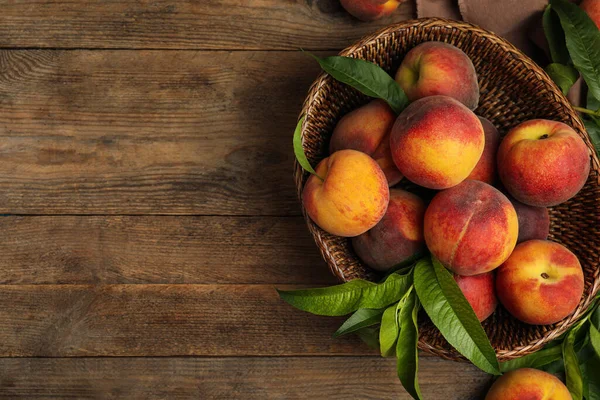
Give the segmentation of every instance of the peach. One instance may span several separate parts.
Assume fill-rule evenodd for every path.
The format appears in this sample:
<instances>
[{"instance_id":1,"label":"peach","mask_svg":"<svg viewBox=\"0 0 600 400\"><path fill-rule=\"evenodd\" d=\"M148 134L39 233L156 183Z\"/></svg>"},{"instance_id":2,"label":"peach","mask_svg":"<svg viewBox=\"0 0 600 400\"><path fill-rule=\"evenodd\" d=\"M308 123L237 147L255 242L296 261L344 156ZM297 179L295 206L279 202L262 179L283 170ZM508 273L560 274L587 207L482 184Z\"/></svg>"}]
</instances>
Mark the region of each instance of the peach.
<instances>
[{"instance_id":1,"label":"peach","mask_svg":"<svg viewBox=\"0 0 600 400\"><path fill-rule=\"evenodd\" d=\"M359 235L374 227L384 217L389 201L389 190L385 176L378 164L370 157L364 153L353 150L342 150L334 153L320 162L315 171L318 176L311 175L308 179L302 193L302 202L309 217L320 227L331 234L347 237L351 237Z\"/></svg>"},{"instance_id":2,"label":"peach","mask_svg":"<svg viewBox=\"0 0 600 400\"><path fill-rule=\"evenodd\" d=\"M600 1L596 0L583 0L580 4L580 6L589 16L600 30Z\"/></svg>"},{"instance_id":3,"label":"peach","mask_svg":"<svg viewBox=\"0 0 600 400\"><path fill-rule=\"evenodd\" d=\"M478 180L493 185L495 182L497 177L496 164L496 156L500 141L500 134L493 124L487 119L482 117L478 117L483 127L485 139L485 143L483 152L479 161L467 179Z\"/></svg>"},{"instance_id":4,"label":"peach","mask_svg":"<svg viewBox=\"0 0 600 400\"><path fill-rule=\"evenodd\" d=\"M467 180L457 186L438 193L432 200L426 211L424 221L424 237L429 250L440 262L454 273L465 276L470 276L488 272L498 267L508 258L515 246L518 234L518 220L514 208L506 196L492 186L479 181Z\"/></svg>"},{"instance_id":5,"label":"peach","mask_svg":"<svg viewBox=\"0 0 600 400\"><path fill-rule=\"evenodd\" d=\"M431 96L416 101L408 106L400 115L393 126L390 139L392 157L400 172L410 181L430 189L443 189L452 187L466 179L473 170L481 157L485 143L485 138L482 124L474 113L458 101L446 96Z\"/></svg>"},{"instance_id":6,"label":"peach","mask_svg":"<svg viewBox=\"0 0 600 400\"><path fill-rule=\"evenodd\" d=\"M400 0L339 0L348 13L361 20L366 22L376 20L393 13L397 8L401 2Z\"/></svg>"},{"instance_id":7,"label":"peach","mask_svg":"<svg viewBox=\"0 0 600 400\"><path fill-rule=\"evenodd\" d=\"M483 321L489 317L495 310L498 302L495 291L494 271L486 273L472 276L462 276L454 274L454 278L465 297L473 309L479 321Z\"/></svg>"},{"instance_id":8,"label":"peach","mask_svg":"<svg viewBox=\"0 0 600 400\"><path fill-rule=\"evenodd\" d=\"M496 290L500 301L513 316L526 323L534 325L546 325L555 323L563 319L573 312L580 300L584 289L584 275L580 264L576 256L565 247L557 243L543 240L530 240L516 246L512 254L504 264L497 269Z\"/></svg>"},{"instance_id":9,"label":"peach","mask_svg":"<svg viewBox=\"0 0 600 400\"><path fill-rule=\"evenodd\" d=\"M425 211L425 204L417 195L398 189L391 189L389 205L386 214L375 227L363 234L352 238L352 244L356 253L363 262L375 270L386 271L414 256L424 251L425 247L423 236L423 219Z\"/></svg>"},{"instance_id":10,"label":"peach","mask_svg":"<svg viewBox=\"0 0 600 400\"><path fill-rule=\"evenodd\" d=\"M566 386L556 377L546 372L530 368L523 368L507 372L495 381L485 398L485 400L555 400L573 400Z\"/></svg>"},{"instance_id":11,"label":"peach","mask_svg":"<svg viewBox=\"0 0 600 400\"><path fill-rule=\"evenodd\" d=\"M391 129L397 117L387 103L382 100L374 100L344 116L338 123L334 130L330 143L330 153L345 149L352 149L368 154L377 161L386 176L389 186L397 184L403 177L393 162L389 143Z\"/></svg>"},{"instance_id":12,"label":"peach","mask_svg":"<svg viewBox=\"0 0 600 400\"><path fill-rule=\"evenodd\" d=\"M517 243L519 243L534 239L545 240L549 236L550 222L548 209L544 207L529 206L518 201L511 196L507 196L513 205L517 214L519 225L519 233Z\"/></svg>"},{"instance_id":13,"label":"peach","mask_svg":"<svg viewBox=\"0 0 600 400\"><path fill-rule=\"evenodd\" d=\"M589 151L584 142L572 128L561 122L539 119L521 123L510 131L500 144L497 157L498 170L501 181L509 193L518 200L528 205L546 207L557 205L570 199L583 187L588 177L590 169L590 156Z\"/></svg>"},{"instance_id":14,"label":"peach","mask_svg":"<svg viewBox=\"0 0 600 400\"><path fill-rule=\"evenodd\" d=\"M404 91L410 101L434 95L443 95L451 97L459 101L472 110L477 107L479 100L479 89L476 72L473 63L463 51L452 45L441 42L425 42L411 49L404 58L396 74L395 79Z\"/></svg>"}]
</instances>

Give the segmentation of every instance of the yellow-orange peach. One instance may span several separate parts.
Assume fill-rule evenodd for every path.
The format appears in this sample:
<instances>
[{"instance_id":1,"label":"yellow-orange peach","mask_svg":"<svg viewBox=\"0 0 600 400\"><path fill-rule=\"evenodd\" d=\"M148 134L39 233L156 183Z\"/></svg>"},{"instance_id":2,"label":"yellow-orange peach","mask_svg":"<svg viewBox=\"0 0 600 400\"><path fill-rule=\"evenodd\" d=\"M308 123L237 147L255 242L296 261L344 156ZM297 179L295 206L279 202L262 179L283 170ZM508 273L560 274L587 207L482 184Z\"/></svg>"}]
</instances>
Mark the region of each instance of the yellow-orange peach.
<instances>
[{"instance_id":1,"label":"yellow-orange peach","mask_svg":"<svg viewBox=\"0 0 600 400\"><path fill-rule=\"evenodd\" d=\"M489 317L496 309L498 302L495 291L494 272L492 271L487 273L471 276L462 276L454 274L454 278L465 297L473 309L480 322L483 321Z\"/></svg>"},{"instance_id":2,"label":"yellow-orange peach","mask_svg":"<svg viewBox=\"0 0 600 400\"><path fill-rule=\"evenodd\" d=\"M599 29L600 27L600 1L596 0L583 0L580 4L580 6L589 16Z\"/></svg>"},{"instance_id":3,"label":"yellow-orange peach","mask_svg":"<svg viewBox=\"0 0 600 400\"><path fill-rule=\"evenodd\" d=\"M479 181L467 180L455 187L442 191L435 196L426 210L424 222L424 235L427 246L433 255L445 266L453 272L460 275L469 276L485 273L498 267L508 258L515 246L518 234L518 220L514 208L506 196L492 186Z\"/></svg>"},{"instance_id":4,"label":"yellow-orange peach","mask_svg":"<svg viewBox=\"0 0 600 400\"><path fill-rule=\"evenodd\" d=\"M392 157L400 172L412 182L430 189L443 189L452 187L466 179L476 166L483 152L485 140L482 124L474 113L458 101L446 96L431 96L416 101L408 106L400 115L393 126L390 141Z\"/></svg>"},{"instance_id":5,"label":"yellow-orange peach","mask_svg":"<svg viewBox=\"0 0 600 400\"><path fill-rule=\"evenodd\" d=\"M442 42L425 42L415 47L406 54L396 74L396 80L404 91L410 101L434 95L443 95L452 97L459 101L472 110L477 107L479 99L479 90L476 72L472 62L464 52L456 47Z\"/></svg>"},{"instance_id":6,"label":"yellow-orange peach","mask_svg":"<svg viewBox=\"0 0 600 400\"><path fill-rule=\"evenodd\" d=\"M536 239L543 240L547 239L549 234L550 224L548 209L544 207L529 206L520 202L509 195L507 196L513 205L517 214L519 225L519 233L517 243L521 243L530 240Z\"/></svg>"},{"instance_id":7,"label":"yellow-orange peach","mask_svg":"<svg viewBox=\"0 0 600 400\"><path fill-rule=\"evenodd\" d=\"M499 148L497 158L499 176L503 184L510 194L518 200L528 205L546 207L557 205L573 197L584 185L588 177L590 169L590 154L584 142L572 128L561 122L539 119L521 123L510 131L502 141Z\"/></svg>"},{"instance_id":8,"label":"yellow-orange peach","mask_svg":"<svg viewBox=\"0 0 600 400\"><path fill-rule=\"evenodd\" d=\"M353 16L363 21L372 21L389 15L394 12L401 2L400 0L340 0L343 7Z\"/></svg>"},{"instance_id":9,"label":"yellow-orange peach","mask_svg":"<svg viewBox=\"0 0 600 400\"><path fill-rule=\"evenodd\" d=\"M523 368L507 372L495 381L484 400L573 400L566 386L556 377L546 372L529 368Z\"/></svg>"},{"instance_id":10,"label":"yellow-orange peach","mask_svg":"<svg viewBox=\"0 0 600 400\"><path fill-rule=\"evenodd\" d=\"M528 324L539 325L553 324L563 319L573 312L580 300L584 289L584 275L580 264L576 256L565 247L557 243L544 240L532 240L519 244L505 263L497 269L496 287L499 300L503 305L514 317Z\"/></svg>"},{"instance_id":11,"label":"yellow-orange peach","mask_svg":"<svg viewBox=\"0 0 600 400\"><path fill-rule=\"evenodd\" d=\"M493 124L485 118L479 117L484 130L485 140L485 144L483 152L479 161L467 179L478 180L493 185L495 182L497 177L496 164L496 156L500 141L500 134Z\"/></svg>"},{"instance_id":12,"label":"yellow-orange peach","mask_svg":"<svg viewBox=\"0 0 600 400\"><path fill-rule=\"evenodd\" d=\"M386 271L414 256L424 251L425 247L423 236L423 220L425 209L425 204L417 195L398 189L391 189L389 205L386 214L376 226L367 232L352 239L352 244L356 253L362 261L372 268L381 271Z\"/></svg>"},{"instance_id":13,"label":"yellow-orange peach","mask_svg":"<svg viewBox=\"0 0 600 400\"><path fill-rule=\"evenodd\" d=\"M305 185L302 195L302 201L308 215L322 229L332 234L347 237L351 237L359 235L374 227L384 215L387 209L389 198L389 190L385 176L377 163L370 157L364 153L353 150L342 150L334 153L320 162L315 170L318 176L311 175Z\"/></svg>"},{"instance_id":14,"label":"yellow-orange peach","mask_svg":"<svg viewBox=\"0 0 600 400\"><path fill-rule=\"evenodd\" d=\"M337 124L330 141L330 153L345 149L352 149L368 154L377 161L386 176L389 186L397 184L403 177L392 160L389 142L391 129L397 117L387 103L381 100L374 100L369 103L345 115Z\"/></svg>"}]
</instances>

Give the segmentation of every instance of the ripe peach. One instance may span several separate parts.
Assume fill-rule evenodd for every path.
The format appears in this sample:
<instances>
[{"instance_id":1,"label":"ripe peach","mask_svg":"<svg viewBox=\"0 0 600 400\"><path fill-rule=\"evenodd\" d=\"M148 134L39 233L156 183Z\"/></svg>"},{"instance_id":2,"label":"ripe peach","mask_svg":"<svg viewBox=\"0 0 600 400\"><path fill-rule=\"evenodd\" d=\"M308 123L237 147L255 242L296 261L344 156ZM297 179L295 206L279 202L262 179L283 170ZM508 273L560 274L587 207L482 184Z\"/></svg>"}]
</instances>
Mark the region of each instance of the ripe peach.
<instances>
[{"instance_id":1,"label":"ripe peach","mask_svg":"<svg viewBox=\"0 0 600 400\"><path fill-rule=\"evenodd\" d=\"M573 400L566 386L556 377L546 372L530 368L523 368L507 372L495 381L484 400L542 400L546 399L557 400Z\"/></svg>"},{"instance_id":2,"label":"ripe peach","mask_svg":"<svg viewBox=\"0 0 600 400\"><path fill-rule=\"evenodd\" d=\"M400 115L393 126L390 141L392 157L400 172L412 182L430 189L445 189L456 185L466 179L476 166L484 149L485 139L482 124L474 113L456 100L446 96L431 96L416 101L408 106Z\"/></svg>"},{"instance_id":3,"label":"ripe peach","mask_svg":"<svg viewBox=\"0 0 600 400\"><path fill-rule=\"evenodd\" d=\"M302 201L308 215L316 224L329 233L340 236L350 237L359 235L374 227L381 219L386 212L389 199L389 190L385 176L377 163L370 157L364 153L353 150L341 150L322 160L315 170L319 177L311 175L305 185L302 195Z\"/></svg>"},{"instance_id":4,"label":"ripe peach","mask_svg":"<svg viewBox=\"0 0 600 400\"><path fill-rule=\"evenodd\" d=\"M454 279L468 301L480 321L487 319L496 309L498 301L495 291L494 271L486 273L472 276L462 276L454 274Z\"/></svg>"},{"instance_id":5,"label":"ripe peach","mask_svg":"<svg viewBox=\"0 0 600 400\"><path fill-rule=\"evenodd\" d=\"M400 0L340 0L341 3L345 10L355 17L363 21L372 21L389 15L394 12L401 2Z\"/></svg>"},{"instance_id":6,"label":"ripe peach","mask_svg":"<svg viewBox=\"0 0 600 400\"><path fill-rule=\"evenodd\" d=\"M479 100L479 90L476 71L471 60L463 51L452 45L441 42L425 42L411 49L404 58L396 74L395 78L408 97L410 101L434 95L443 95L451 97L459 101L472 110L477 107Z\"/></svg>"},{"instance_id":7,"label":"ripe peach","mask_svg":"<svg viewBox=\"0 0 600 400\"><path fill-rule=\"evenodd\" d=\"M398 189L391 189L389 205L386 214L375 227L361 235L352 238L352 245L360 259L372 268L381 271L386 271L415 255L425 250L423 235L423 219L425 211L425 204L417 195Z\"/></svg>"},{"instance_id":8,"label":"ripe peach","mask_svg":"<svg viewBox=\"0 0 600 400\"><path fill-rule=\"evenodd\" d=\"M374 100L369 103L345 115L338 123L332 135L329 148L331 153L344 149L352 149L368 154L377 161L386 176L389 186L393 186L401 180L402 176L392 160L389 142L391 129L397 117L384 100Z\"/></svg>"},{"instance_id":9,"label":"ripe peach","mask_svg":"<svg viewBox=\"0 0 600 400\"><path fill-rule=\"evenodd\" d=\"M426 211L424 222L424 237L430 251L440 262L453 272L460 275L469 276L485 273L498 267L508 258L515 246L518 234L518 222L516 213L511 203L500 191L489 185L479 181L467 180L457 186L439 193L434 197Z\"/></svg>"},{"instance_id":10,"label":"ripe peach","mask_svg":"<svg viewBox=\"0 0 600 400\"><path fill-rule=\"evenodd\" d=\"M600 30L600 1L596 0L583 0L580 4L580 6L589 16Z\"/></svg>"},{"instance_id":11,"label":"ripe peach","mask_svg":"<svg viewBox=\"0 0 600 400\"><path fill-rule=\"evenodd\" d=\"M497 295L504 306L513 316L526 323L534 325L544 325L556 323L571 314L580 301L584 288L584 275L580 264L576 256L565 247L557 243L543 240L531 240L517 245L512 254L504 264L498 268L496 282Z\"/></svg>"},{"instance_id":12,"label":"ripe peach","mask_svg":"<svg viewBox=\"0 0 600 400\"><path fill-rule=\"evenodd\" d=\"M524 204L515 199L511 196L507 196L513 205L517 214L519 225L519 233L517 243L519 243L534 239L545 240L549 236L550 222L548 209L544 207L537 207Z\"/></svg>"},{"instance_id":13,"label":"ripe peach","mask_svg":"<svg viewBox=\"0 0 600 400\"><path fill-rule=\"evenodd\" d=\"M493 185L495 182L497 177L496 164L496 156L500 141L500 134L493 124L487 119L482 117L478 117L482 124L484 130L485 140L484 150L479 161L467 179L478 180Z\"/></svg>"},{"instance_id":14,"label":"ripe peach","mask_svg":"<svg viewBox=\"0 0 600 400\"><path fill-rule=\"evenodd\" d=\"M499 177L510 194L518 200L529 205L546 207L556 205L566 201L575 195L584 185L590 172L590 155L588 149L583 141L572 128L561 122L539 119L523 122L511 130L503 140L500 145L497 157Z\"/></svg>"}]
</instances>

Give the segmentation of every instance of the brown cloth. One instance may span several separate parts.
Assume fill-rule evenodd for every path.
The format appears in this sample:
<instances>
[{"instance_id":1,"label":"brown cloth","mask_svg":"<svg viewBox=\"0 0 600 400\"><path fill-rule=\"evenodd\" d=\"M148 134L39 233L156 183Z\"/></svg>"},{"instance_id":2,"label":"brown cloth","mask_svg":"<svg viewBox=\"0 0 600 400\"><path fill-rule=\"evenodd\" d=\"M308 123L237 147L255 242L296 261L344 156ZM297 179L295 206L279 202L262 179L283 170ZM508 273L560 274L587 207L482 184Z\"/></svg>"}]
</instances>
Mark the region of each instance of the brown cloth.
<instances>
[{"instance_id":1,"label":"brown cloth","mask_svg":"<svg viewBox=\"0 0 600 400\"><path fill-rule=\"evenodd\" d=\"M529 38L529 32L538 21L549 0L417 0L417 11L418 17L429 17L436 16L454 19L461 19L473 23L504 37L527 54L531 54L535 49L533 42Z\"/></svg>"},{"instance_id":2,"label":"brown cloth","mask_svg":"<svg viewBox=\"0 0 600 400\"><path fill-rule=\"evenodd\" d=\"M549 0L416 0L418 17L440 17L470 22L489 30L508 40L521 50L543 66L549 62L545 55L547 48L541 25L541 16ZM581 94L581 78L569 93L569 99L576 104L580 104Z\"/></svg>"}]
</instances>

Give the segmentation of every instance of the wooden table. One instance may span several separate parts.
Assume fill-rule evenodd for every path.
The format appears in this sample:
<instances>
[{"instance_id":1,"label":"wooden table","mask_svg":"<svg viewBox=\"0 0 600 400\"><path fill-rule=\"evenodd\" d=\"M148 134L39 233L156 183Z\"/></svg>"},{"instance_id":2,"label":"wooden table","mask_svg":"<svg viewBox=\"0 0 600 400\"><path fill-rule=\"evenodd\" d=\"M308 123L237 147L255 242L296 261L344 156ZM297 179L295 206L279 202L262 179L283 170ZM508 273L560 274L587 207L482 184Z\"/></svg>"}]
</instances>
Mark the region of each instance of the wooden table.
<instances>
[{"instance_id":1,"label":"wooden table","mask_svg":"<svg viewBox=\"0 0 600 400\"><path fill-rule=\"evenodd\" d=\"M317 317L297 311L280 301L274 288L335 283L302 222L292 178L291 135L307 88L320 71L314 61L296 50L301 48L332 55L365 34L414 14L414 4L406 2L392 18L374 23L360 23L343 12L336 0L290 0L82 1L21 0L0 2L0 226L3 239L0 243L0 398L246 399L363 398L408 398L396 379L393 359L382 359L355 338L331 339L340 319ZM491 380L472 366L422 356L420 378L427 399L479 399Z\"/></svg>"}]
</instances>

